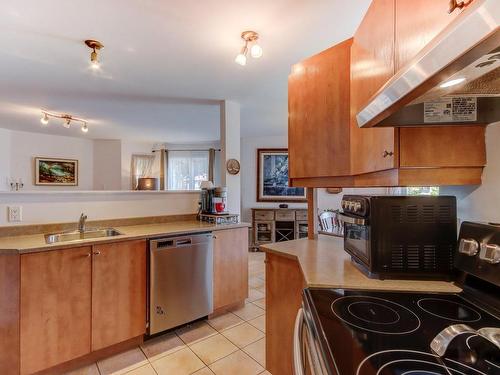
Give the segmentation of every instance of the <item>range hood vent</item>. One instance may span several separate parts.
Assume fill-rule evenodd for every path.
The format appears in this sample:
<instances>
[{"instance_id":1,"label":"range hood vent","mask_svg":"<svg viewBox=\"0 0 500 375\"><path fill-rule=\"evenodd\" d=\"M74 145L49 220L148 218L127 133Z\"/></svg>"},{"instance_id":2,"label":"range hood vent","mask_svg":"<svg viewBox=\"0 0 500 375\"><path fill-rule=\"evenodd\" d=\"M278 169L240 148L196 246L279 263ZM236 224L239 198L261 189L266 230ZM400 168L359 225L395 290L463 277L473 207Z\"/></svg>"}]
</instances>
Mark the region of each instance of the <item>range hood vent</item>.
<instances>
[{"instance_id":1,"label":"range hood vent","mask_svg":"<svg viewBox=\"0 0 500 375\"><path fill-rule=\"evenodd\" d=\"M432 125L454 125L487 124L500 121L500 0L475 0L470 6L420 52L413 60L390 79L357 115L357 122L360 127L392 127Z\"/></svg>"}]
</instances>

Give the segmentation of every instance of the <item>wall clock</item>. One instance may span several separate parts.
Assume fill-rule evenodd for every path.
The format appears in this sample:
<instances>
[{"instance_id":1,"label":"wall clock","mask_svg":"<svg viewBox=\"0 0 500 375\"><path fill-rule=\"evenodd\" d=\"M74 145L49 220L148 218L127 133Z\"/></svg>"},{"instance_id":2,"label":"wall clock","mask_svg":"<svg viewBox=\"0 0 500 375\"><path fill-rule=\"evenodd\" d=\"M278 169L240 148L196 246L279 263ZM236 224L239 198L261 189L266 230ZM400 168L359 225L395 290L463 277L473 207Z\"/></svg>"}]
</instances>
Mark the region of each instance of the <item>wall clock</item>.
<instances>
[{"instance_id":1,"label":"wall clock","mask_svg":"<svg viewBox=\"0 0 500 375\"><path fill-rule=\"evenodd\" d=\"M240 171L240 164L238 160L234 159L229 159L226 164L226 168L228 173L232 175L237 175Z\"/></svg>"}]
</instances>

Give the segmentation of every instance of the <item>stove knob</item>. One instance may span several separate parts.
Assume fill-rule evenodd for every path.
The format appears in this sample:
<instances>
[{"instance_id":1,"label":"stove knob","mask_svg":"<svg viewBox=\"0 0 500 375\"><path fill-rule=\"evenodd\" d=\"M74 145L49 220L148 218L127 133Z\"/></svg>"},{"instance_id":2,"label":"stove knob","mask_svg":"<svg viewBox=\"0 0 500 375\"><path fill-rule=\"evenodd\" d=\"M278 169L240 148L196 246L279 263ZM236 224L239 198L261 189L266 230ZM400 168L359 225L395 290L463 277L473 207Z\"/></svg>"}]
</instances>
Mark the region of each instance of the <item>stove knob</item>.
<instances>
[{"instance_id":1,"label":"stove knob","mask_svg":"<svg viewBox=\"0 0 500 375\"><path fill-rule=\"evenodd\" d=\"M346 209L347 207L347 202L344 200L342 200L341 205L342 209Z\"/></svg>"},{"instance_id":2,"label":"stove knob","mask_svg":"<svg viewBox=\"0 0 500 375\"><path fill-rule=\"evenodd\" d=\"M479 243L474 239L461 239L459 243L459 252L466 255L470 256L474 256L478 253L479 249Z\"/></svg>"},{"instance_id":3,"label":"stove knob","mask_svg":"<svg viewBox=\"0 0 500 375\"><path fill-rule=\"evenodd\" d=\"M500 246L495 244L490 244L482 243L481 245L481 249L479 255L480 259L492 264L496 264L500 263Z\"/></svg>"},{"instance_id":4,"label":"stove knob","mask_svg":"<svg viewBox=\"0 0 500 375\"><path fill-rule=\"evenodd\" d=\"M355 202L354 205L354 212L358 212L360 211L362 206L360 202Z\"/></svg>"},{"instance_id":5,"label":"stove knob","mask_svg":"<svg viewBox=\"0 0 500 375\"><path fill-rule=\"evenodd\" d=\"M354 201L349 201L349 209L352 211L354 211L355 203Z\"/></svg>"}]
</instances>

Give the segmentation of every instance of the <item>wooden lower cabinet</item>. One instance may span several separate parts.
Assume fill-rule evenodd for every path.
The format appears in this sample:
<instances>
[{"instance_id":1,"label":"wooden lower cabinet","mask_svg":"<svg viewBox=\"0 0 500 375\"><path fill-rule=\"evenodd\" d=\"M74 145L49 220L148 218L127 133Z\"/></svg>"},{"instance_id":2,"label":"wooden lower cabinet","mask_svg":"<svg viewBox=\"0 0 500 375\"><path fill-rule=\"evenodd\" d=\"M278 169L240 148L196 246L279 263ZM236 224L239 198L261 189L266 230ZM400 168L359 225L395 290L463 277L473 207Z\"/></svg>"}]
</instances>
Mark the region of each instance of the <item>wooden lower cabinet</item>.
<instances>
[{"instance_id":1,"label":"wooden lower cabinet","mask_svg":"<svg viewBox=\"0 0 500 375\"><path fill-rule=\"evenodd\" d=\"M214 250L213 254L214 272L213 290L214 312L220 311L226 307L230 307L236 304L241 303L248 297L248 228L242 228L222 230L213 232L214 238Z\"/></svg>"},{"instance_id":2,"label":"wooden lower cabinet","mask_svg":"<svg viewBox=\"0 0 500 375\"><path fill-rule=\"evenodd\" d=\"M293 374L293 335L295 319L298 311L302 303L302 291L305 287L305 281L297 261L289 258L268 253L266 255L266 367L269 372L274 375L289 375Z\"/></svg>"},{"instance_id":3,"label":"wooden lower cabinet","mask_svg":"<svg viewBox=\"0 0 500 375\"><path fill-rule=\"evenodd\" d=\"M143 335L146 331L146 240L117 242L99 245L25 254L20 256L19 325L20 349L19 371L22 375L35 373L64 363ZM13 369L12 374L19 372ZM0 370L4 364L2 359Z\"/></svg>"},{"instance_id":4,"label":"wooden lower cabinet","mask_svg":"<svg viewBox=\"0 0 500 375\"><path fill-rule=\"evenodd\" d=\"M140 240L98 245L93 247L92 312L92 351L98 350L124 341L137 336L143 335L146 331L146 269L146 241Z\"/></svg>"},{"instance_id":5,"label":"wooden lower cabinet","mask_svg":"<svg viewBox=\"0 0 500 375\"><path fill-rule=\"evenodd\" d=\"M58 250L21 255L20 292L20 334L21 374L31 374L90 353L91 347L91 247L86 247L63 250Z\"/></svg>"}]
</instances>

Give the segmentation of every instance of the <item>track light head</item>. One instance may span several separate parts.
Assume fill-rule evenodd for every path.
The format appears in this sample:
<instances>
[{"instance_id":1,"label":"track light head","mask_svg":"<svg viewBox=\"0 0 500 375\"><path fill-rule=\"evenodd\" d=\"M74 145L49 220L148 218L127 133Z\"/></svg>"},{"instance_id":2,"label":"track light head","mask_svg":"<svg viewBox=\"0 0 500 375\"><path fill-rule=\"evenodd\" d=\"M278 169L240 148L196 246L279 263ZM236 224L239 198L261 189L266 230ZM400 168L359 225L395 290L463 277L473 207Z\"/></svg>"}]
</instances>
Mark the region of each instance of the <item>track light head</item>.
<instances>
[{"instance_id":1,"label":"track light head","mask_svg":"<svg viewBox=\"0 0 500 375\"><path fill-rule=\"evenodd\" d=\"M91 67L94 69L99 69L100 65L97 51L98 51L103 48L104 48L103 44L98 41L94 40L85 40L85 44L90 48L92 49L92 51L90 55Z\"/></svg>"},{"instance_id":2,"label":"track light head","mask_svg":"<svg viewBox=\"0 0 500 375\"><path fill-rule=\"evenodd\" d=\"M42 116L40 120L40 121L42 124L43 125L47 125L49 122L49 118L47 114L48 113L42 112Z\"/></svg>"}]
</instances>

